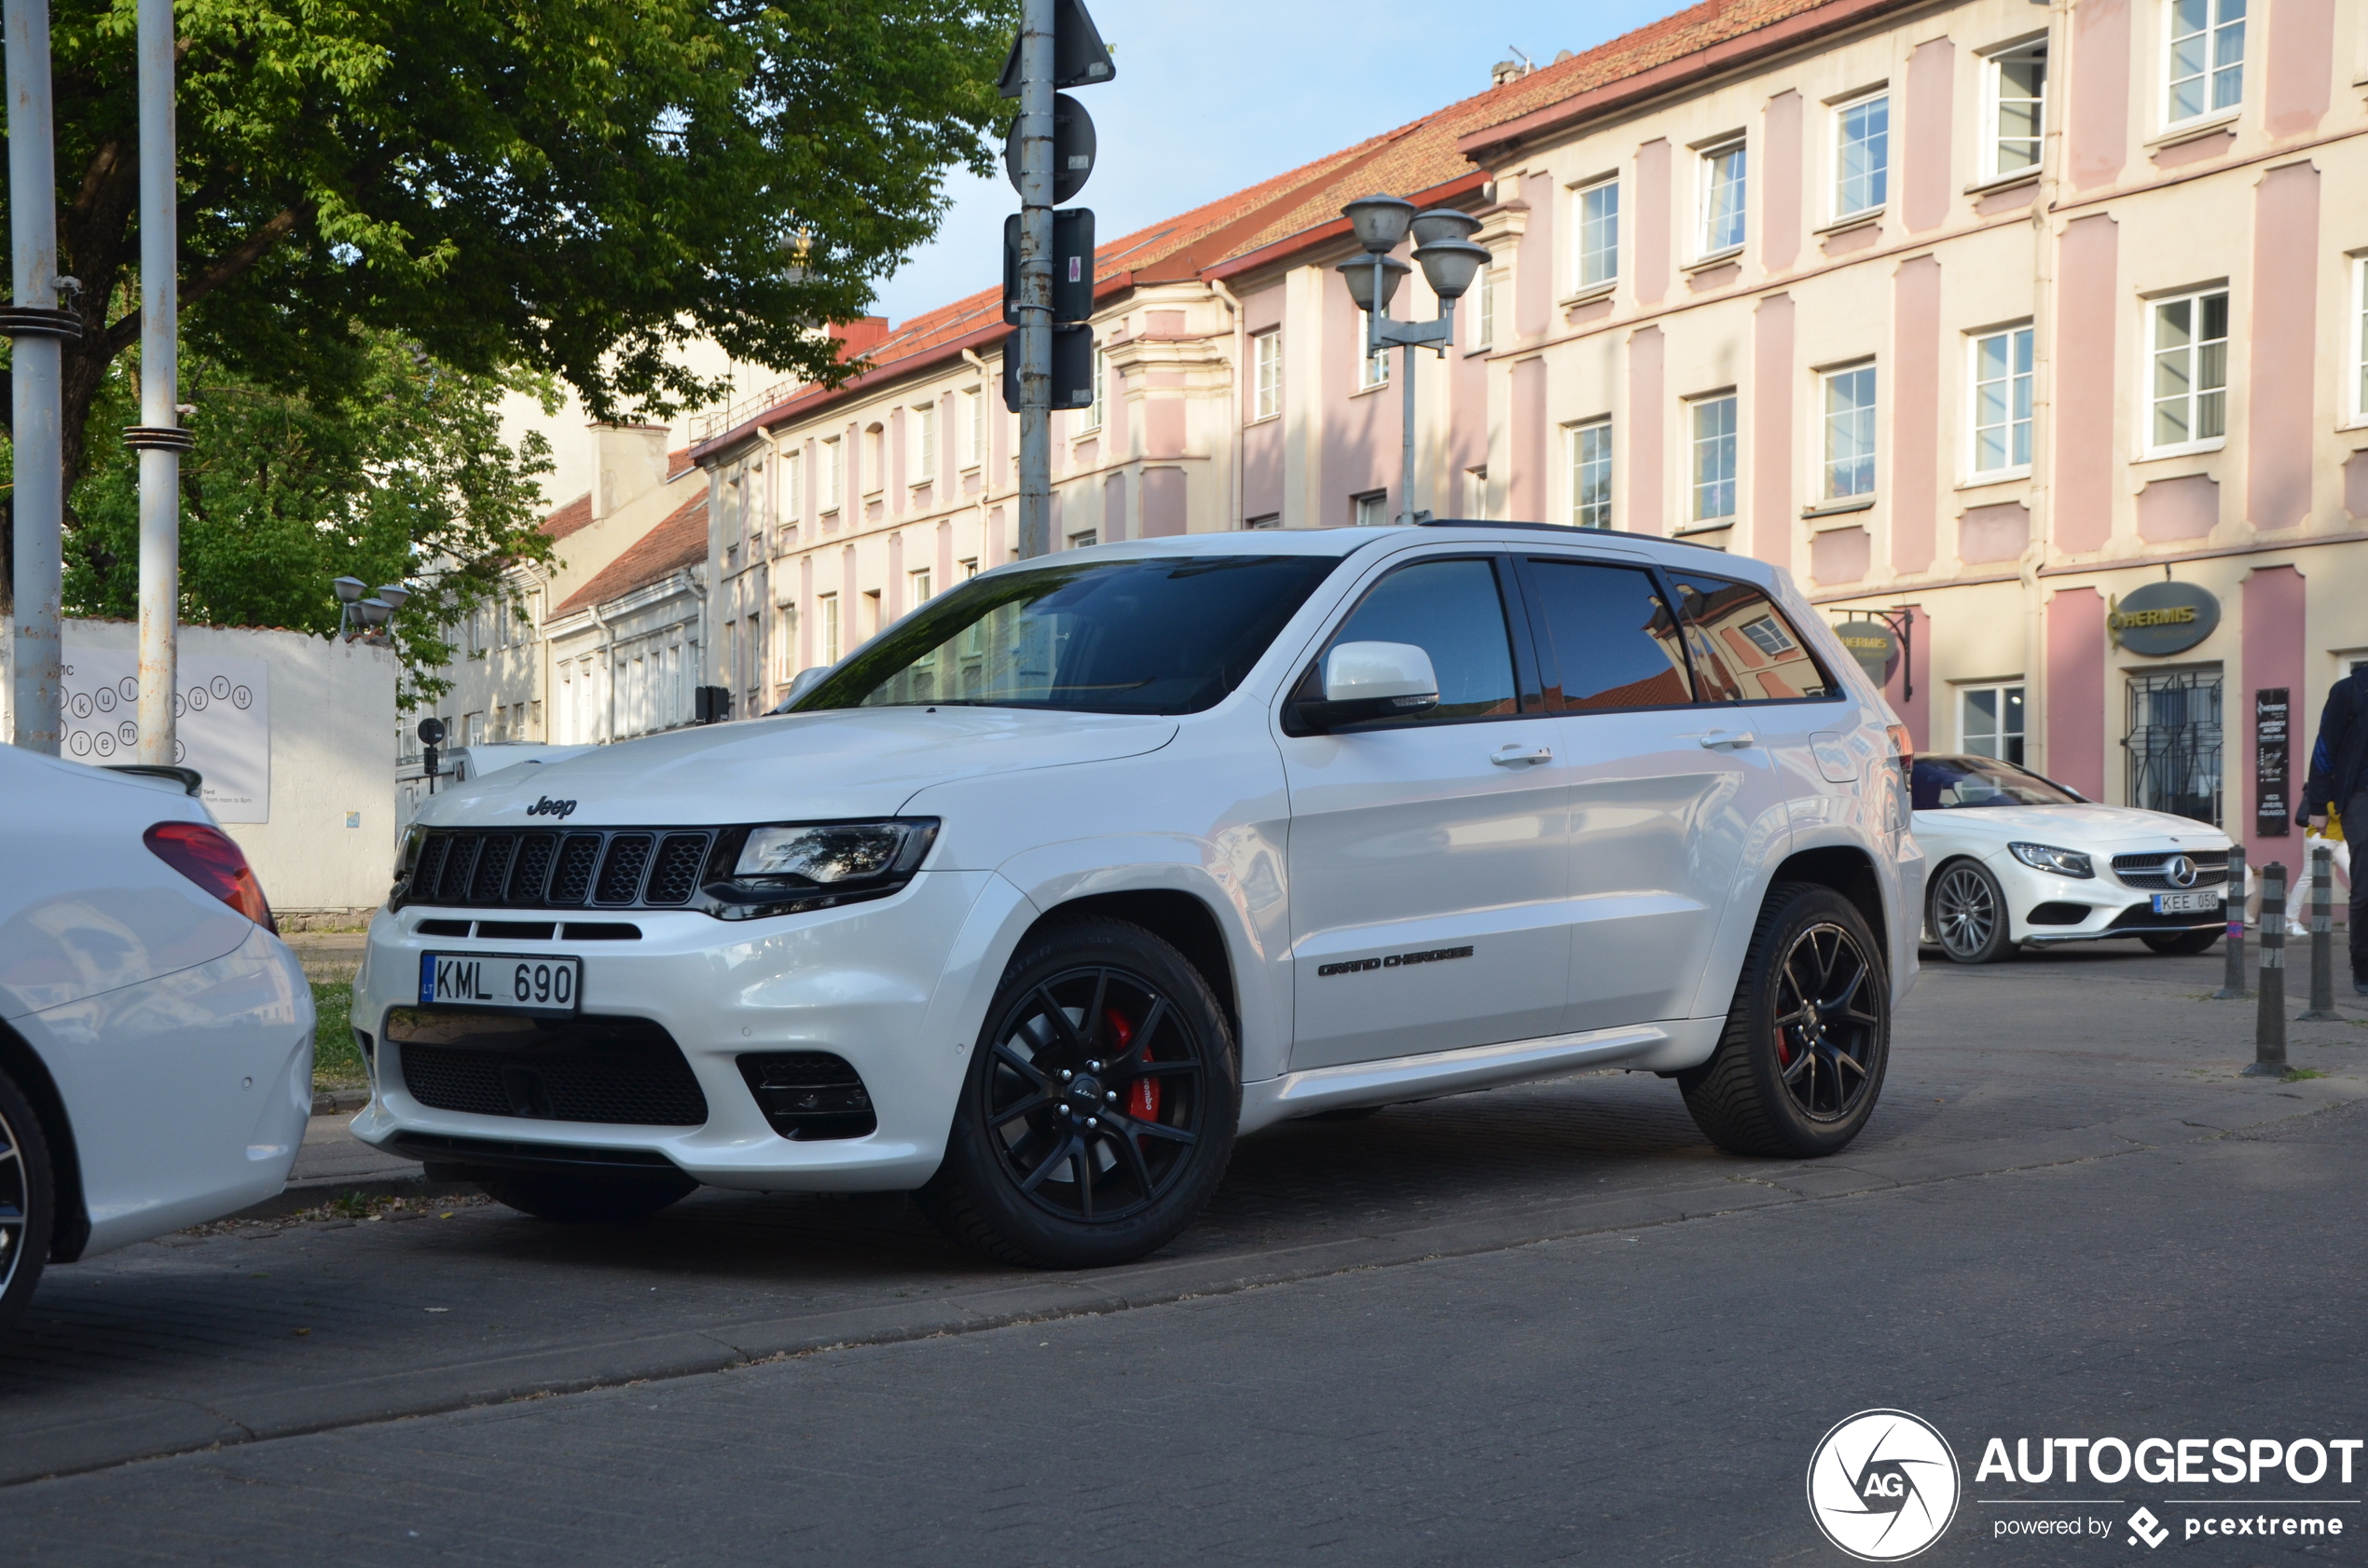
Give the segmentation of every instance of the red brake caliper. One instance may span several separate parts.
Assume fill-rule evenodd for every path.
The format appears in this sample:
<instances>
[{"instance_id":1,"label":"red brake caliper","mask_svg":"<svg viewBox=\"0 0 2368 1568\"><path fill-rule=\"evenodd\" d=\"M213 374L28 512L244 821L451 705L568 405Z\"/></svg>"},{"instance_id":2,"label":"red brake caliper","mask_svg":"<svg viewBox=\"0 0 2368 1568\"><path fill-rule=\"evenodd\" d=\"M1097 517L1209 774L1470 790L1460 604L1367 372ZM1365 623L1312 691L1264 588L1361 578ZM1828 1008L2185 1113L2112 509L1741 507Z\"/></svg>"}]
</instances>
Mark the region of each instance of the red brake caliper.
<instances>
[{"instance_id":1,"label":"red brake caliper","mask_svg":"<svg viewBox=\"0 0 2368 1568\"><path fill-rule=\"evenodd\" d=\"M1162 1102L1160 1082L1152 1076L1138 1079L1128 1092L1125 1106L1126 1114L1138 1121L1157 1121ZM1118 1054L1122 1054L1132 1045L1133 1027L1115 1009L1106 1010L1106 1021L1116 1042Z\"/></svg>"}]
</instances>

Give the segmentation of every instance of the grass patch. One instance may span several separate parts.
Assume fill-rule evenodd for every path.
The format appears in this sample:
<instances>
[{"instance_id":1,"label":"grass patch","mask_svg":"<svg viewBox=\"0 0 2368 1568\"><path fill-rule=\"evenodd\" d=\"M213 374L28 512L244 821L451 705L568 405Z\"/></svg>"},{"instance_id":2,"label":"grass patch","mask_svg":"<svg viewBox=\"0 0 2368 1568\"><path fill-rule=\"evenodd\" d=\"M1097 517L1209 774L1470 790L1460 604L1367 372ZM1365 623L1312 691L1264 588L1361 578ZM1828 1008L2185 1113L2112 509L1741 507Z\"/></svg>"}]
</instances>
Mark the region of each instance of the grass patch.
<instances>
[{"instance_id":1,"label":"grass patch","mask_svg":"<svg viewBox=\"0 0 2368 1568\"><path fill-rule=\"evenodd\" d=\"M2283 1081L2291 1083L2306 1080L2326 1078L2328 1074L2317 1068L2304 1067L2291 1070L2284 1077Z\"/></svg>"},{"instance_id":2,"label":"grass patch","mask_svg":"<svg viewBox=\"0 0 2368 1568\"><path fill-rule=\"evenodd\" d=\"M359 1087L367 1083L367 1070L352 1036L350 1019L352 988L350 982L310 983L318 1018L315 1039L314 1084L316 1090Z\"/></svg>"}]
</instances>

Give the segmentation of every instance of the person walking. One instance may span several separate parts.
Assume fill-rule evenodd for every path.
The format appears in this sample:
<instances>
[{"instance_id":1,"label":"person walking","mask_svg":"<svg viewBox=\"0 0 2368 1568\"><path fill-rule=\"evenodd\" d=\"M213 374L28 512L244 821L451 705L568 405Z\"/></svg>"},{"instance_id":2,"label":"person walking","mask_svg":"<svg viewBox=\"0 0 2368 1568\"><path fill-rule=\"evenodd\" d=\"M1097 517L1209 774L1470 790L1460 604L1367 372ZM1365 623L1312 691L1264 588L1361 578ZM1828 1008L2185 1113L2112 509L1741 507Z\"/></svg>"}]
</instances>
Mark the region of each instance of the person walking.
<instances>
[{"instance_id":1,"label":"person walking","mask_svg":"<svg viewBox=\"0 0 2368 1568\"><path fill-rule=\"evenodd\" d=\"M2325 832L2331 806L2339 815L2346 836L2368 831L2368 683L2356 672L2337 681L2329 693L2320 720L2296 820L2313 832ZM2348 909L2350 956L2355 994L2368 996L2368 875L2353 876Z\"/></svg>"}]
</instances>

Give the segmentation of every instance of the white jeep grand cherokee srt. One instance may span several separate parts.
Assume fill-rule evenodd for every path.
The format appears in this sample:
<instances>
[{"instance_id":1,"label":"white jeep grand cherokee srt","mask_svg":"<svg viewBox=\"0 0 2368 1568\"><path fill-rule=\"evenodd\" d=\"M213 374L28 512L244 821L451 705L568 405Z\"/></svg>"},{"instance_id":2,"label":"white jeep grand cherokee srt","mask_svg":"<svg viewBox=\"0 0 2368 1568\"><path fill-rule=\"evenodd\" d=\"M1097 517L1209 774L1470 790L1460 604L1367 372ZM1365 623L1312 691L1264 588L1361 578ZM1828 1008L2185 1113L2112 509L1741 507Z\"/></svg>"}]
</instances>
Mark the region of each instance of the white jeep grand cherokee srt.
<instances>
[{"instance_id":1,"label":"white jeep grand cherokee srt","mask_svg":"<svg viewBox=\"0 0 2368 1568\"><path fill-rule=\"evenodd\" d=\"M1238 1135L1276 1122L1616 1064L1673 1077L1704 1133L1727 1148L1768 1157L1830 1154L1864 1126L1885 1075L1890 1015L1915 970L1922 860L1907 832L1902 743L1879 697L1781 571L1692 545L1534 525L1464 524L1165 537L997 568L914 610L764 720L678 731L483 777L439 796L406 843L390 903L375 918L353 1014L377 1087L355 1133L550 1219L617 1218L663 1207L701 1184L756 1190L910 1190L949 1233L1003 1260L1070 1268L1135 1258L1175 1237L1212 1193Z\"/></svg>"}]
</instances>

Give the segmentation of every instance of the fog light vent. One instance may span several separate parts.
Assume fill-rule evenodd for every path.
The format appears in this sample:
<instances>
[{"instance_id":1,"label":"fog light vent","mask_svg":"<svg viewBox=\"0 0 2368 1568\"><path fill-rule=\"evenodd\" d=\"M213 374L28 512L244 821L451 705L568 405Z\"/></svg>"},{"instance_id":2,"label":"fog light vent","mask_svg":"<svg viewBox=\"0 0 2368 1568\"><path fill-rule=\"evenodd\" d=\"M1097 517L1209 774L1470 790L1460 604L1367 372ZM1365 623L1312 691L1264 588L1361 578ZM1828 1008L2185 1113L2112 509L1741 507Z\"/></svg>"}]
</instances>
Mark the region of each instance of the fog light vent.
<instances>
[{"instance_id":1,"label":"fog light vent","mask_svg":"<svg viewBox=\"0 0 2368 1568\"><path fill-rule=\"evenodd\" d=\"M842 1058L823 1052L742 1054L737 1065L775 1132L792 1140L815 1141L865 1136L876 1130L877 1121L866 1089L855 1069Z\"/></svg>"},{"instance_id":2,"label":"fog light vent","mask_svg":"<svg viewBox=\"0 0 2368 1568\"><path fill-rule=\"evenodd\" d=\"M2066 926L2081 924L2092 914L2090 906L2062 901L2044 902L2031 909L2026 917L2026 924L2039 926Z\"/></svg>"}]
</instances>

